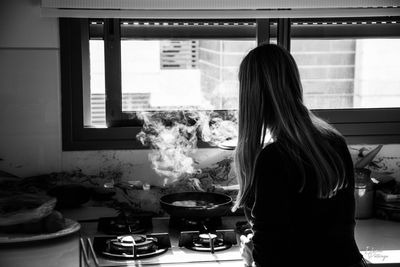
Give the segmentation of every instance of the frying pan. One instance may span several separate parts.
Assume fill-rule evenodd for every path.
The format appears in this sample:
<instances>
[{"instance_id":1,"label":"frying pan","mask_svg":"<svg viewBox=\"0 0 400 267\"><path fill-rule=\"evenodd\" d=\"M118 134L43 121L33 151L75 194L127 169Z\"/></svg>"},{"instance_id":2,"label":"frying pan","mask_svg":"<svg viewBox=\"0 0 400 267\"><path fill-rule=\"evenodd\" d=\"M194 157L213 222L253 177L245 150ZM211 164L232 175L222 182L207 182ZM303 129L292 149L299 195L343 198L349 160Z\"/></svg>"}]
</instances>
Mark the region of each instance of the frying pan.
<instances>
[{"instance_id":1,"label":"frying pan","mask_svg":"<svg viewBox=\"0 0 400 267\"><path fill-rule=\"evenodd\" d=\"M160 198L160 203L163 210L173 217L188 218L198 219L203 218L208 218L219 217L225 215L229 210L232 204L232 198L229 196L221 193L205 192L180 192L165 195ZM192 205L192 203L196 203L196 205Z\"/></svg>"}]
</instances>

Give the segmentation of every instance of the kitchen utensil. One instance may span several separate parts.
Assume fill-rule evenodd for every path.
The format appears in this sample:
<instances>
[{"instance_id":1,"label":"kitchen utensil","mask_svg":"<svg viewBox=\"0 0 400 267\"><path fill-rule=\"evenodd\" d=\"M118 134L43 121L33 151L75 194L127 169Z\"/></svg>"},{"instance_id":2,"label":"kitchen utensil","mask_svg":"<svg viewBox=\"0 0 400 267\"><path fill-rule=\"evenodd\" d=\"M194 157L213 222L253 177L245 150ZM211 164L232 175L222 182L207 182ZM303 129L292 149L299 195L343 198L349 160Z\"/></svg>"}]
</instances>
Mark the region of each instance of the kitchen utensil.
<instances>
[{"instance_id":1,"label":"kitchen utensil","mask_svg":"<svg viewBox=\"0 0 400 267\"><path fill-rule=\"evenodd\" d=\"M174 193L165 195L160 198L160 203L165 212L175 217L194 218L206 218L219 217L225 215L229 210L232 204L232 198L229 196L221 193L205 192L181 192L179 193Z\"/></svg>"}]
</instances>

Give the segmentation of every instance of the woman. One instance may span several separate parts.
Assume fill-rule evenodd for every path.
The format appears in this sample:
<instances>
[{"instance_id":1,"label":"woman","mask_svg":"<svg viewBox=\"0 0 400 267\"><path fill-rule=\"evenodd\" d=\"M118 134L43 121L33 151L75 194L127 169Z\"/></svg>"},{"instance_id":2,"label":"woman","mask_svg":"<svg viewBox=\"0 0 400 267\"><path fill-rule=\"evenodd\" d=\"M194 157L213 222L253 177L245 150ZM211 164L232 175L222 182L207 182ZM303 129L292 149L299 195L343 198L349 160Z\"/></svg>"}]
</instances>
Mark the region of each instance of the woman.
<instances>
[{"instance_id":1,"label":"woman","mask_svg":"<svg viewBox=\"0 0 400 267\"><path fill-rule=\"evenodd\" d=\"M252 238L242 236L243 249L242 254L248 265L253 262L258 266L333 266L338 267L363 266L363 259L357 247L354 237L355 219L354 185L353 164L344 138L331 126L311 113L304 105L298 68L292 56L281 46L266 44L255 48L242 60L239 72L240 91L239 116L239 139L235 154L235 162L240 188L234 210L240 207L244 208L245 214L252 227Z\"/></svg>"}]
</instances>

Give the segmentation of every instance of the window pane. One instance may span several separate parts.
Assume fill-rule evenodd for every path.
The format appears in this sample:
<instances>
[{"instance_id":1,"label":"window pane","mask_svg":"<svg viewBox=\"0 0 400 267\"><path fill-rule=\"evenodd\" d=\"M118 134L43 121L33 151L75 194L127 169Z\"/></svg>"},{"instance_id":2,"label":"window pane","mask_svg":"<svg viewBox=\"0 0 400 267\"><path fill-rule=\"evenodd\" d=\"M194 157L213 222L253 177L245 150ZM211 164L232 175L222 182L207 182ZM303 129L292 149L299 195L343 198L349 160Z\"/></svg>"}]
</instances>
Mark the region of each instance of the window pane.
<instances>
[{"instance_id":1,"label":"window pane","mask_svg":"<svg viewBox=\"0 0 400 267\"><path fill-rule=\"evenodd\" d=\"M217 110L236 109L238 105L238 80L237 76L239 64L246 53L257 44L255 40L180 40L121 40L122 91L122 111L154 110L193 109L208 109Z\"/></svg>"},{"instance_id":2,"label":"window pane","mask_svg":"<svg viewBox=\"0 0 400 267\"><path fill-rule=\"evenodd\" d=\"M352 39L330 40L292 39L291 51L299 67L304 93L304 99L307 106L312 109L362 108L396 107L400 107L400 39Z\"/></svg>"},{"instance_id":3,"label":"window pane","mask_svg":"<svg viewBox=\"0 0 400 267\"><path fill-rule=\"evenodd\" d=\"M90 100L91 122L90 126L95 127L106 127L105 114L105 79L104 56L104 40L89 40L90 62Z\"/></svg>"}]
</instances>

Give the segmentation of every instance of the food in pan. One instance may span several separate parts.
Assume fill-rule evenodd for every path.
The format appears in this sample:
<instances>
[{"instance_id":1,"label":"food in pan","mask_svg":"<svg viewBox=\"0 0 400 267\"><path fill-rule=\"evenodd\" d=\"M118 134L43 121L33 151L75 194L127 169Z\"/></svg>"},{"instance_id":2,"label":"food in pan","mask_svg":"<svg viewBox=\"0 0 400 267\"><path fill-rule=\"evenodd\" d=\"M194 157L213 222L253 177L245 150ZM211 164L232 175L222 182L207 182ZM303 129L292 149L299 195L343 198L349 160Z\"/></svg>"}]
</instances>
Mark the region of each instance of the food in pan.
<instances>
[{"instance_id":1,"label":"food in pan","mask_svg":"<svg viewBox=\"0 0 400 267\"><path fill-rule=\"evenodd\" d=\"M214 206L214 203L209 202L202 200L182 200L180 201L175 201L171 203L171 204L175 206L190 207L207 207Z\"/></svg>"}]
</instances>

